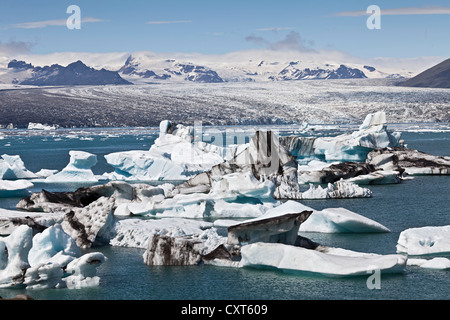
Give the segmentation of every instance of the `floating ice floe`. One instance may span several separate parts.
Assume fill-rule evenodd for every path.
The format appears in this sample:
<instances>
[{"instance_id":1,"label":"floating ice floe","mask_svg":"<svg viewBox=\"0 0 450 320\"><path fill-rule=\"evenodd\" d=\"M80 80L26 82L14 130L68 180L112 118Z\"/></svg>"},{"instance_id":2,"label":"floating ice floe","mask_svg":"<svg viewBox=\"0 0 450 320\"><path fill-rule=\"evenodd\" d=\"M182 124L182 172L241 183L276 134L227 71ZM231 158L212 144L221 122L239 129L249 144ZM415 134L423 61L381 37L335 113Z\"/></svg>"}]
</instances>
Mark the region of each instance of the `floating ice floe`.
<instances>
[{"instance_id":1,"label":"floating ice floe","mask_svg":"<svg viewBox=\"0 0 450 320\"><path fill-rule=\"evenodd\" d=\"M241 223L245 223L260 219L265 219L290 213L306 211L310 211L313 213L300 225L299 232L341 233L380 232L391 232L388 228L381 224L373 220L351 211L344 208L328 208L321 210L316 210L312 208L295 201L290 200L280 205L268 210L263 214L257 218L249 220L242 221L218 219L214 222L214 226L219 227L228 227L237 225Z\"/></svg>"},{"instance_id":2,"label":"floating ice floe","mask_svg":"<svg viewBox=\"0 0 450 320\"><path fill-rule=\"evenodd\" d=\"M429 259L413 258L409 258L407 261L407 265L410 266L418 266L425 269L440 270L445 270L450 269L450 259L442 257L434 257L436 258Z\"/></svg>"},{"instance_id":3,"label":"floating ice floe","mask_svg":"<svg viewBox=\"0 0 450 320\"><path fill-rule=\"evenodd\" d=\"M58 173L51 175L45 178L45 182L97 182L98 180L92 172L91 168L96 165L97 161L97 156L93 154L87 152L81 151L69 151L70 160L68 165Z\"/></svg>"},{"instance_id":4,"label":"floating ice floe","mask_svg":"<svg viewBox=\"0 0 450 320\"><path fill-rule=\"evenodd\" d=\"M406 229L400 233L397 244L397 253L404 253L410 255L423 255L445 253L450 253L450 225L445 226L429 226Z\"/></svg>"},{"instance_id":5,"label":"floating ice floe","mask_svg":"<svg viewBox=\"0 0 450 320\"><path fill-rule=\"evenodd\" d=\"M12 180L14 181L7 180L1 180L0 178L0 198L5 197L13 197L24 196L28 193L28 189L33 187L34 185L33 183L27 180Z\"/></svg>"},{"instance_id":6,"label":"floating ice floe","mask_svg":"<svg viewBox=\"0 0 450 320\"><path fill-rule=\"evenodd\" d=\"M0 239L0 287L7 288L47 289L52 288L79 288L89 286L99 285L99 278L96 274L96 268L107 259L104 255L97 252L93 252L82 255L81 251L70 236L65 233L60 225L56 224L33 236L32 228L22 224L8 236Z\"/></svg>"},{"instance_id":7,"label":"floating ice floe","mask_svg":"<svg viewBox=\"0 0 450 320\"><path fill-rule=\"evenodd\" d=\"M403 272L406 265L407 257L398 254L384 255L343 251L339 251L323 252L290 245L273 243L264 243L260 242L247 245L241 248L242 259L240 265L243 267L257 267L274 268L285 271L303 272L335 277L364 275L377 270L384 273L399 273Z\"/></svg>"}]
</instances>

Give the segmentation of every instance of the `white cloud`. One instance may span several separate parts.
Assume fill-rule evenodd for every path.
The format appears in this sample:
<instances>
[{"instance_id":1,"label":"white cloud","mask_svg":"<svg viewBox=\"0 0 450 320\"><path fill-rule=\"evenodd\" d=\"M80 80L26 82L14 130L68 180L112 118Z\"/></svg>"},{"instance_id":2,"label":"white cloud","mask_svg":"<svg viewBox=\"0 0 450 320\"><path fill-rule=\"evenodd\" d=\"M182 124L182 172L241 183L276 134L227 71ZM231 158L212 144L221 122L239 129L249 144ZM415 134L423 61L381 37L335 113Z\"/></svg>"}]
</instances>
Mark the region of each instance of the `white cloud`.
<instances>
[{"instance_id":1,"label":"white cloud","mask_svg":"<svg viewBox=\"0 0 450 320\"><path fill-rule=\"evenodd\" d=\"M269 27L265 28L259 28L255 30L258 31L276 31L274 32L285 30L291 30L295 28L292 27Z\"/></svg>"},{"instance_id":2,"label":"white cloud","mask_svg":"<svg viewBox=\"0 0 450 320\"><path fill-rule=\"evenodd\" d=\"M145 23L148 24L153 25L168 24L173 24L188 23L192 23L192 21L190 20L173 20L171 21L149 21Z\"/></svg>"},{"instance_id":3,"label":"white cloud","mask_svg":"<svg viewBox=\"0 0 450 320\"><path fill-rule=\"evenodd\" d=\"M302 38L298 32L294 31L290 31L285 37L285 38L278 41L272 42L268 40L263 37L252 35L245 37L246 41L256 46L266 48L270 50L279 51L289 51L312 52L316 51L312 47L315 43L312 41L307 41Z\"/></svg>"},{"instance_id":4,"label":"white cloud","mask_svg":"<svg viewBox=\"0 0 450 320\"><path fill-rule=\"evenodd\" d=\"M32 22L27 22L10 25L6 27L8 28L34 29L43 28L50 26L66 26L67 22L67 19L57 19L53 20L49 20ZM87 23L102 22L106 20L91 17L88 17L81 19L81 23Z\"/></svg>"},{"instance_id":5,"label":"white cloud","mask_svg":"<svg viewBox=\"0 0 450 320\"><path fill-rule=\"evenodd\" d=\"M381 6L381 14L384 15L427 15L446 14L450 14L450 7L434 6L427 6L423 7L413 7L399 8L383 9ZM361 11L346 11L340 12L333 14L336 16L365 16L369 14L366 10Z\"/></svg>"},{"instance_id":6,"label":"white cloud","mask_svg":"<svg viewBox=\"0 0 450 320\"><path fill-rule=\"evenodd\" d=\"M26 42L21 41L17 41L11 40L7 42L2 42L0 39L0 54L11 55L29 53L34 45L34 44Z\"/></svg>"}]
</instances>

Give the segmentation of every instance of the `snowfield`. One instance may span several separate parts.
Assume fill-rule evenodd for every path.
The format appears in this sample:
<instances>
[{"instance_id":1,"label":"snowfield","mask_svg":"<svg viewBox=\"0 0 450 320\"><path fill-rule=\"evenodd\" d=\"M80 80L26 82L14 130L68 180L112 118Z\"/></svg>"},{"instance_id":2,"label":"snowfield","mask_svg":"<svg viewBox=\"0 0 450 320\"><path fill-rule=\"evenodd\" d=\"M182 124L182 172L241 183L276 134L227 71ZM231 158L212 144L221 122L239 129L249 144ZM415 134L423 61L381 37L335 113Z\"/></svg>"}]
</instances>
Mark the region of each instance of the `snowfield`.
<instances>
[{"instance_id":1,"label":"snowfield","mask_svg":"<svg viewBox=\"0 0 450 320\"><path fill-rule=\"evenodd\" d=\"M390 122L450 122L450 113L448 108L450 97L447 89L411 88L396 86L398 80L380 79L362 79L342 80L310 80L262 82L186 83L155 83L125 86L79 86L71 87L17 88L13 90L0 90L0 125L6 126L11 123L18 127L27 127L30 122L67 127L97 127L158 126L162 120L170 119L174 122L192 125L194 121L202 121L204 125L267 124L301 123L306 122L312 124L335 123L361 123L367 114L383 110Z\"/></svg>"}]
</instances>

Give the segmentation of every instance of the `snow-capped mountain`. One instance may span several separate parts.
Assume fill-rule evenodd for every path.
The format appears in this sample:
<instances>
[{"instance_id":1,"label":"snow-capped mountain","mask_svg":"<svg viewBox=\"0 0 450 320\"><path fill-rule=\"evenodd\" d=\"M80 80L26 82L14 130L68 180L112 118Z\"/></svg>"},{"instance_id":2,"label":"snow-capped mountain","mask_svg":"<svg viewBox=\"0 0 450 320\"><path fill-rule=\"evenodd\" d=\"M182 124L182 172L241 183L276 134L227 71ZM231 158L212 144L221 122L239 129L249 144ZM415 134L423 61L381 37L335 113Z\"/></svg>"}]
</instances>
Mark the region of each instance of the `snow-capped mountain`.
<instances>
[{"instance_id":1,"label":"snow-capped mountain","mask_svg":"<svg viewBox=\"0 0 450 320\"><path fill-rule=\"evenodd\" d=\"M207 67L188 62L188 63L180 62L174 59L165 59L160 61L156 60L147 60L141 56L135 57L131 54L125 62L125 64L117 71L124 77L131 76L130 80L139 81L139 79L165 80L170 79L177 81L187 81L207 83L216 83L223 82L223 79L213 70Z\"/></svg>"},{"instance_id":2,"label":"snow-capped mountain","mask_svg":"<svg viewBox=\"0 0 450 320\"><path fill-rule=\"evenodd\" d=\"M192 82L209 83L234 82L269 82L278 81L379 78L387 79L410 78L433 65L437 57L430 59L423 58L398 60L386 58L380 58L367 60L353 57L341 53L319 52L313 53L262 51L255 50L216 55L170 53L158 53L146 51L127 53L122 52L110 53L80 53L72 52L43 55L26 55L15 57L0 57L0 84L9 85L75 85L79 84L90 85L115 84L178 83Z\"/></svg>"},{"instance_id":3,"label":"snow-capped mountain","mask_svg":"<svg viewBox=\"0 0 450 320\"><path fill-rule=\"evenodd\" d=\"M15 78L12 83L24 85L43 86L68 85L98 85L113 84L115 85L132 84L125 80L116 72L104 69L98 70L89 67L79 60L70 64L65 67L58 64L54 64L50 66L39 67L35 67L30 63L26 63L25 61L11 60L8 65L8 69L11 69L13 73L16 72L22 79Z\"/></svg>"},{"instance_id":4,"label":"snow-capped mountain","mask_svg":"<svg viewBox=\"0 0 450 320\"><path fill-rule=\"evenodd\" d=\"M328 64L323 68L317 67L313 69L309 68L300 69L296 66L300 63L298 62L290 62L288 66L283 69L277 76L273 77L274 76L269 77L270 79L275 80L301 80L324 79L350 79L367 78L363 71L356 68L351 68L346 66L342 64L337 68L333 66Z\"/></svg>"}]
</instances>

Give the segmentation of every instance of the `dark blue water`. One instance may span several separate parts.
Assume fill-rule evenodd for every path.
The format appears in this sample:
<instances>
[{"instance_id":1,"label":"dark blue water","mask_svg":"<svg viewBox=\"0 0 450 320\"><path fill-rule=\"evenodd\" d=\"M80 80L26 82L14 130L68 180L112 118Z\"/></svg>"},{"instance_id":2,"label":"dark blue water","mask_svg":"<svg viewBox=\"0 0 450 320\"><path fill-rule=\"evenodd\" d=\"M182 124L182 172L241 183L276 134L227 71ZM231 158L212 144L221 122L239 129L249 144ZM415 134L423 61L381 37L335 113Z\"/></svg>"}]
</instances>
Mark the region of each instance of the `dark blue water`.
<instances>
[{"instance_id":1,"label":"dark blue water","mask_svg":"<svg viewBox=\"0 0 450 320\"><path fill-rule=\"evenodd\" d=\"M102 247L90 249L103 252L109 258L97 271L101 279L99 287L86 289L18 290L0 289L0 296L9 297L21 293L27 293L38 299L67 300L81 299L86 300L149 300L159 299L198 300L210 299L241 300L365 299L448 299L450 295L450 275L448 271L433 271L409 266L403 274L381 275L381 289L368 289L365 276L346 278L331 278L269 270L241 269L207 266L175 267L148 267L143 262L141 249ZM374 197L366 199L318 200L301 202L316 209L331 207L344 207L381 223L390 229L390 233L333 234L307 233L303 235L321 244L358 251L385 254L395 253L399 232L412 227L450 225L449 195L450 185L450 176L421 176L396 185L370 186ZM17 134L0 140L0 153L19 154L29 169L34 172L43 169L61 169L69 162L68 150L82 150L97 154L99 162L93 171L98 174L112 171L101 156L116 151L149 148L156 136L153 130L121 131L114 137L99 134L100 129L78 133L78 139L66 137L67 133L50 136ZM450 132L437 133L404 133L403 137L410 147L438 155L450 155ZM0 199L0 208L14 208L18 199ZM75 188L79 186L58 186L54 189ZM79 140L81 136L92 140ZM36 189L43 187L37 184Z\"/></svg>"}]
</instances>

